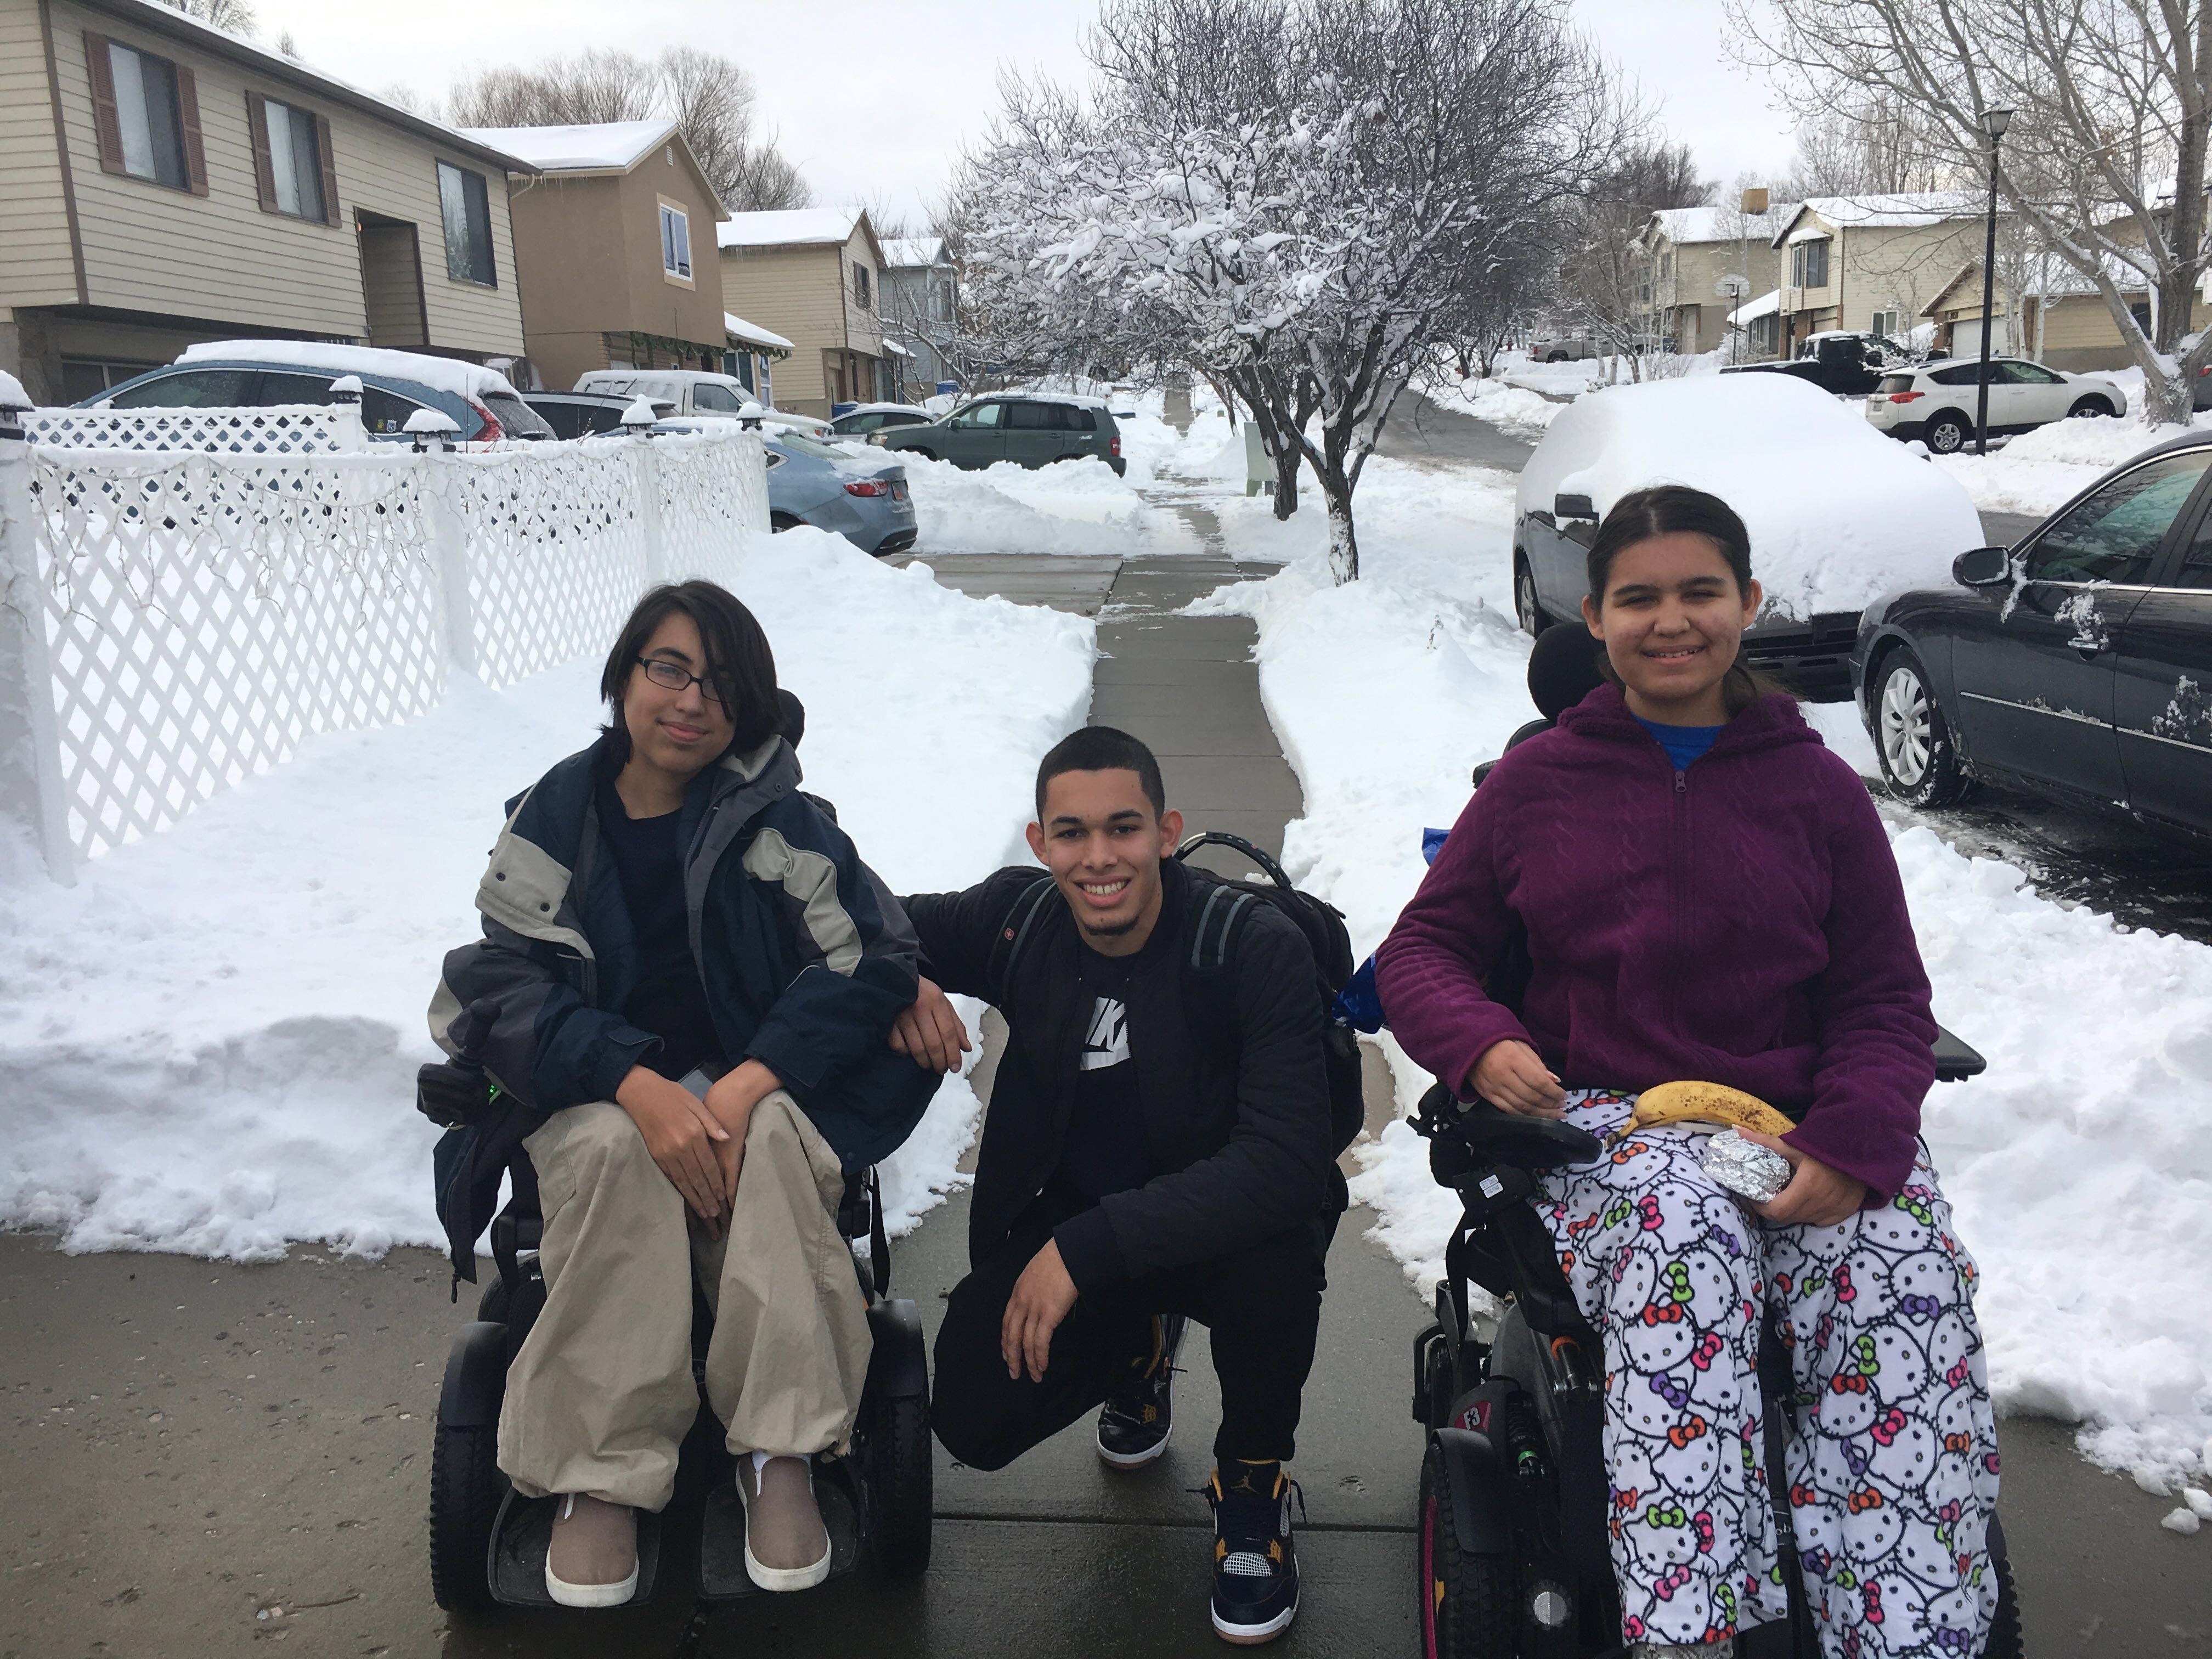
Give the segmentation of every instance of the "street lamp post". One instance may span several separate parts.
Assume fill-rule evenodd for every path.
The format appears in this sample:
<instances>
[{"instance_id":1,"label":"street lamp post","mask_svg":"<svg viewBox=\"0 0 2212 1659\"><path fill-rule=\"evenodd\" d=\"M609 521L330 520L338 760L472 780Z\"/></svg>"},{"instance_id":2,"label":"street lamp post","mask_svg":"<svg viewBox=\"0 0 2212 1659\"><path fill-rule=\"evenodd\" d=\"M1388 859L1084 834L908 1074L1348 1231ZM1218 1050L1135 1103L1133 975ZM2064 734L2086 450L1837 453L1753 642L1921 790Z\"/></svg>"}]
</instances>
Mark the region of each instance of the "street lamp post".
<instances>
[{"instance_id":1,"label":"street lamp post","mask_svg":"<svg viewBox=\"0 0 2212 1659\"><path fill-rule=\"evenodd\" d=\"M1990 346L1993 321L1993 283L1997 206L1999 143L2009 125L2013 112L2007 107L1993 107L1982 112L1983 125L1990 140L1990 164L1985 239L1984 296L1977 416L1977 453L1985 455L1987 448Z\"/></svg>"}]
</instances>

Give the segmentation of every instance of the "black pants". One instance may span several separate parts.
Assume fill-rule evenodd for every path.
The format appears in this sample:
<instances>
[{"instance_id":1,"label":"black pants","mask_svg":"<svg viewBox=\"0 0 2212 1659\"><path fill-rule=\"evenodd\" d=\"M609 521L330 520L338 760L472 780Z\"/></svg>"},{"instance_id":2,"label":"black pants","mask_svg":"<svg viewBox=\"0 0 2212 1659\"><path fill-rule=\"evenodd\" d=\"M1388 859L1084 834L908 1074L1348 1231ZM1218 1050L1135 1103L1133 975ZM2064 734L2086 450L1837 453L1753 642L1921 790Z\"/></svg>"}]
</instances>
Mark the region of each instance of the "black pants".
<instances>
[{"instance_id":1,"label":"black pants","mask_svg":"<svg viewBox=\"0 0 2212 1659\"><path fill-rule=\"evenodd\" d=\"M1292 1456L1304 1386L1313 1360L1334 1213L1231 1254L1129 1279L1081 1297L1053 1335L1044 1380L1011 1379L1000 1346L1002 1320L1016 1280L1070 1209L1046 1196L1019 1217L1005 1244L973 1268L951 1292L935 1346L932 1418L938 1437L951 1455L969 1467L995 1471L1099 1406L1115 1386L1152 1357L1152 1316L1178 1312L1207 1327L1223 1402L1215 1457L1287 1461Z\"/></svg>"}]
</instances>

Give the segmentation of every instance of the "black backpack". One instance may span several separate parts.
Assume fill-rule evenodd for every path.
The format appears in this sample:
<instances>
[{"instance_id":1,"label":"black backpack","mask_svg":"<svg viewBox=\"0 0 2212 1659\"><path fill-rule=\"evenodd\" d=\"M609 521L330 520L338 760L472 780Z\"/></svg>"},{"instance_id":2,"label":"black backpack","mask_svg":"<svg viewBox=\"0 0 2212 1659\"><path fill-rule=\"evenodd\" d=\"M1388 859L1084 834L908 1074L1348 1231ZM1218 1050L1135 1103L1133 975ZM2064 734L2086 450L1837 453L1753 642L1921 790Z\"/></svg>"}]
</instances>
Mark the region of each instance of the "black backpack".
<instances>
[{"instance_id":1,"label":"black backpack","mask_svg":"<svg viewBox=\"0 0 2212 1659\"><path fill-rule=\"evenodd\" d=\"M1269 905L1294 922L1309 942L1315 962L1321 1007L1321 1039L1331 1112L1331 1152L1339 1154L1357 1137L1365 1121L1361 1058L1356 1032L1330 1018L1328 1010L1356 969L1344 915L1325 901L1296 888L1275 860L1246 840L1224 832L1206 832L1187 839L1176 851L1180 862L1206 845L1224 846L1248 858L1271 878L1267 883L1212 878L1196 917L1185 922L1191 946L1182 967L1187 980L1204 994L1225 977L1238 931L1255 904ZM1052 878L1042 876L1018 896L994 940L988 982L1003 986L1036 920L1056 891Z\"/></svg>"}]
</instances>

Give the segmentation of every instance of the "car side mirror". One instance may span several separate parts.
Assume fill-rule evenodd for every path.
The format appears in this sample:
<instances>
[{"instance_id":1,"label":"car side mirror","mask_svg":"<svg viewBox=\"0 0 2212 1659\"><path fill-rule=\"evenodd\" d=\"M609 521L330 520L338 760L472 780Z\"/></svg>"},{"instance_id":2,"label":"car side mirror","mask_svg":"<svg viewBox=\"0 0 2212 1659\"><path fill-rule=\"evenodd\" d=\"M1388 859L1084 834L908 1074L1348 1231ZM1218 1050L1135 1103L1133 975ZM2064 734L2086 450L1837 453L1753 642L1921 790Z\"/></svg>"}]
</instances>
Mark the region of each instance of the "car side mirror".
<instances>
[{"instance_id":1,"label":"car side mirror","mask_svg":"<svg viewBox=\"0 0 2212 1659\"><path fill-rule=\"evenodd\" d=\"M1969 587L1984 587L2004 584L2010 580L2012 574L2012 556L2009 548L1990 546L1970 550L1956 556L1952 568L1954 581Z\"/></svg>"},{"instance_id":2,"label":"car side mirror","mask_svg":"<svg viewBox=\"0 0 2212 1659\"><path fill-rule=\"evenodd\" d=\"M1581 520L1596 522L1601 518L1588 494L1555 494L1553 513L1554 522Z\"/></svg>"}]
</instances>

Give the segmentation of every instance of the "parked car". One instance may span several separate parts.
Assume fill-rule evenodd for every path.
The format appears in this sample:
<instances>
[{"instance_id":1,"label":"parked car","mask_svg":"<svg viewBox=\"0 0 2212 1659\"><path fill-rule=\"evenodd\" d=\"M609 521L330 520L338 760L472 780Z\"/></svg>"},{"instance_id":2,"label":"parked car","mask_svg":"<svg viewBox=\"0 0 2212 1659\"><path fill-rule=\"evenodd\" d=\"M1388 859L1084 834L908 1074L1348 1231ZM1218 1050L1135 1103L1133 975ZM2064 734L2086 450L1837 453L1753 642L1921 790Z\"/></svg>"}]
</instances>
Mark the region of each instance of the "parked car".
<instances>
[{"instance_id":1,"label":"parked car","mask_svg":"<svg viewBox=\"0 0 2212 1659\"><path fill-rule=\"evenodd\" d=\"M886 428L870 434L869 441L890 449L911 451L969 470L980 470L1000 461L1012 461L1030 469L1091 455L1107 463L1118 476L1125 472L1119 428L1106 405L1094 401L1001 393L975 399L927 423Z\"/></svg>"},{"instance_id":2,"label":"parked car","mask_svg":"<svg viewBox=\"0 0 2212 1659\"><path fill-rule=\"evenodd\" d=\"M1863 396L1873 393L1894 359L1871 334L1832 331L1809 337L1800 343L1799 355L1790 361L1735 365L1722 368L1723 374L1781 374L1807 381L1833 395Z\"/></svg>"},{"instance_id":3,"label":"parked car","mask_svg":"<svg viewBox=\"0 0 2212 1659\"><path fill-rule=\"evenodd\" d=\"M1532 340L1528 354L1531 362L1553 362L1585 360L1599 355L1594 343L1586 337L1566 335L1542 335Z\"/></svg>"},{"instance_id":4,"label":"parked car","mask_svg":"<svg viewBox=\"0 0 2212 1659\"><path fill-rule=\"evenodd\" d=\"M799 430L818 437L830 435L829 422L762 405L743 382L730 375L693 370L616 368L586 372L577 379L574 392L631 398L641 395L672 404L671 418L738 419Z\"/></svg>"},{"instance_id":5,"label":"parked car","mask_svg":"<svg viewBox=\"0 0 2212 1659\"><path fill-rule=\"evenodd\" d=\"M169 366L147 372L82 401L78 407L149 408L226 408L331 404L331 386L336 379L352 374L362 383L362 418L372 437L400 440L408 418L421 408L435 409L455 421L461 441L552 438L554 432L499 372L453 359L380 349L298 341L249 339L195 344Z\"/></svg>"},{"instance_id":6,"label":"parked car","mask_svg":"<svg viewBox=\"0 0 2212 1659\"><path fill-rule=\"evenodd\" d=\"M871 403L860 405L830 422L832 432L839 436L863 437L883 428L928 423L938 417L928 410L917 406L890 403Z\"/></svg>"},{"instance_id":7,"label":"parked car","mask_svg":"<svg viewBox=\"0 0 2212 1659\"><path fill-rule=\"evenodd\" d=\"M1949 583L1887 593L1866 610L1851 656L1857 700L1891 793L1917 806L1955 803L1978 781L2062 797L2097 811L2120 811L2154 828L2212 837L2212 433L2192 433L2153 448L2110 471L2010 548L1978 548L1959 556Z\"/></svg>"},{"instance_id":8,"label":"parked car","mask_svg":"<svg viewBox=\"0 0 2212 1659\"><path fill-rule=\"evenodd\" d=\"M1603 515L1626 494L1659 483L1689 484L1726 500L1746 520L1765 603L1741 643L1745 662L1811 700L1843 702L1852 696L1850 656L1868 600L1904 581L1938 580L1954 556L1983 539L1978 516L1962 484L1924 458L1885 441L1837 400L1790 378L1768 376L1746 382L1695 376L1599 389L1559 410L1524 466L1517 487L1511 570L1516 616L1532 635L1559 623L1581 628L1589 550Z\"/></svg>"},{"instance_id":9,"label":"parked car","mask_svg":"<svg viewBox=\"0 0 2212 1659\"><path fill-rule=\"evenodd\" d=\"M635 404L635 397L597 393L532 392L523 394L523 400L546 422L556 437L568 440L619 429L624 415ZM657 419L666 419L674 413L674 404L667 399L657 398L649 400Z\"/></svg>"},{"instance_id":10,"label":"parked car","mask_svg":"<svg viewBox=\"0 0 2212 1659\"><path fill-rule=\"evenodd\" d=\"M1900 368L1883 376L1864 407L1868 421L1899 441L1922 440L1935 454L1954 453L1973 437L1983 367L1978 358ZM2063 373L2014 357L1993 357L1989 361L1988 416L1990 435L2018 434L2063 418L2123 416L2129 406L2124 394L2115 382L2104 375Z\"/></svg>"},{"instance_id":11,"label":"parked car","mask_svg":"<svg viewBox=\"0 0 2212 1659\"><path fill-rule=\"evenodd\" d=\"M802 523L843 535L863 550L878 556L908 550L916 539L915 514L904 466L820 442L794 430L771 430L764 433L771 530L781 532Z\"/></svg>"}]
</instances>

